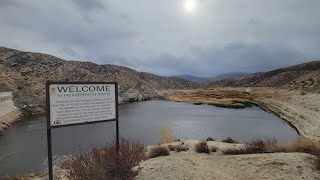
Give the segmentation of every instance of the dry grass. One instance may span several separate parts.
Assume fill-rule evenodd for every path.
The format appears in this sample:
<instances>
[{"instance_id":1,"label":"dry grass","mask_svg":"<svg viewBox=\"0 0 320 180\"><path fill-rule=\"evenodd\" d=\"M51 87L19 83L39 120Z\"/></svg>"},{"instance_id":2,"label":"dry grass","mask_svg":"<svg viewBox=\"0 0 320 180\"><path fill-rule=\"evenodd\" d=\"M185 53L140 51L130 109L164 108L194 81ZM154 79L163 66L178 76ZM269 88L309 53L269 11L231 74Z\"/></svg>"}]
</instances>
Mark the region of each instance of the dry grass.
<instances>
[{"instance_id":1,"label":"dry grass","mask_svg":"<svg viewBox=\"0 0 320 180\"><path fill-rule=\"evenodd\" d=\"M176 139L173 134L171 130L172 129L166 128L161 128L160 131L160 144L164 144L174 142L176 141Z\"/></svg>"},{"instance_id":2,"label":"dry grass","mask_svg":"<svg viewBox=\"0 0 320 180\"><path fill-rule=\"evenodd\" d=\"M217 104L225 104L229 102L234 102L239 101L244 102L248 102L254 98L257 97L272 97L276 95L277 93L275 92L265 91L245 92L237 90L227 90L212 88L214 89L211 89L201 90L197 92L189 93L178 91L171 95L166 96L166 99L173 101L184 102L196 103Z\"/></svg>"},{"instance_id":3,"label":"dry grass","mask_svg":"<svg viewBox=\"0 0 320 180\"><path fill-rule=\"evenodd\" d=\"M136 175L138 170L133 170L133 167L137 166L142 159L144 158L145 154L145 148L141 143L137 142L132 142L127 139L122 138L120 141L120 145L119 154L117 152L116 143L114 142L101 147L95 147L88 153L81 154L73 156L69 161L65 162L63 166L67 171L67 176L69 179L80 180L103 179L133 179Z\"/></svg>"},{"instance_id":4,"label":"dry grass","mask_svg":"<svg viewBox=\"0 0 320 180\"><path fill-rule=\"evenodd\" d=\"M288 153L293 152L297 152L306 153L314 155L318 157L320 157L320 143L318 142L303 138L301 138L289 144L278 144L277 140L275 139L271 139L264 141L260 139L257 139L239 148L231 148L221 151L225 154L248 154L267 153L284 152Z\"/></svg>"},{"instance_id":5,"label":"dry grass","mask_svg":"<svg viewBox=\"0 0 320 180\"><path fill-rule=\"evenodd\" d=\"M205 153L210 154L210 150L208 146L206 141L202 141L196 144L195 145L195 151L198 153Z\"/></svg>"},{"instance_id":6,"label":"dry grass","mask_svg":"<svg viewBox=\"0 0 320 180\"><path fill-rule=\"evenodd\" d=\"M168 149L171 151L177 151L175 152L185 151L189 150L189 148L185 146L182 145L184 144L181 144L177 145L168 145Z\"/></svg>"},{"instance_id":7,"label":"dry grass","mask_svg":"<svg viewBox=\"0 0 320 180\"><path fill-rule=\"evenodd\" d=\"M270 140L264 141L260 139L255 139L257 140L253 140L253 141L246 144L242 147L238 148L229 148L222 151L225 154L239 155L240 154L252 154L265 153L268 151L267 149L272 147L274 149L278 149L274 147L279 147L276 140Z\"/></svg>"},{"instance_id":8,"label":"dry grass","mask_svg":"<svg viewBox=\"0 0 320 180\"><path fill-rule=\"evenodd\" d=\"M304 138L301 138L296 141L292 143L285 145L284 146L285 152L302 152L311 154L316 155L320 155L320 142L315 141Z\"/></svg>"},{"instance_id":9,"label":"dry grass","mask_svg":"<svg viewBox=\"0 0 320 180\"><path fill-rule=\"evenodd\" d=\"M237 143L239 142L230 137L228 137L224 139L223 138L222 142L231 143Z\"/></svg>"},{"instance_id":10,"label":"dry grass","mask_svg":"<svg viewBox=\"0 0 320 180\"><path fill-rule=\"evenodd\" d=\"M148 159L162 156L166 156L170 155L170 153L169 149L165 146L155 146L151 148L150 151L147 156Z\"/></svg>"}]
</instances>

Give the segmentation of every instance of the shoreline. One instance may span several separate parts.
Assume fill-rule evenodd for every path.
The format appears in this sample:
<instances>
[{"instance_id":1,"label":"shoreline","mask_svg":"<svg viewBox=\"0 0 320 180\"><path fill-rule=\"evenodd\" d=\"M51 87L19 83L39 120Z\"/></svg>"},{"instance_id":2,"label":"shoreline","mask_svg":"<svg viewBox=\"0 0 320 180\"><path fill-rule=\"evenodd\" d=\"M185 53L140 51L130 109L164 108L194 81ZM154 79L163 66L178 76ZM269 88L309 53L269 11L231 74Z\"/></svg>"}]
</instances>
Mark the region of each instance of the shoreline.
<instances>
[{"instance_id":1,"label":"shoreline","mask_svg":"<svg viewBox=\"0 0 320 180\"><path fill-rule=\"evenodd\" d=\"M310 93L306 95L301 95L299 91L292 91L285 89L267 88L257 88L250 92L246 92L244 88L217 88L213 89L203 89L184 91L167 91L164 96L167 100L171 101L195 103L205 103L203 104L213 103L225 105L237 101L245 103L248 102L255 104L264 111L274 114L286 123L297 132L298 135L310 139L320 141L320 106L319 102L320 98L319 94ZM250 99L241 97L244 94L254 97ZM231 92L233 92L232 96L239 95L234 97L229 97ZM220 96L218 98L214 97L218 95Z\"/></svg>"},{"instance_id":2,"label":"shoreline","mask_svg":"<svg viewBox=\"0 0 320 180\"><path fill-rule=\"evenodd\" d=\"M265 105L261 102L259 102L255 101L256 105L260 107L258 108L260 108L266 112L271 113L278 117L285 122L298 133L299 136L302 136L301 133L298 128L291 123L287 118L280 114L282 113L278 112L277 112Z\"/></svg>"},{"instance_id":3,"label":"shoreline","mask_svg":"<svg viewBox=\"0 0 320 180\"><path fill-rule=\"evenodd\" d=\"M20 109L16 106L13 100L13 97L11 92L1 92L0 95L0 108L1 106L0 113L0 135L2 135L6 132L4 131L9 128L14 122L18 121L22 118L22 114Z\"/></svg>"}]
</instances>

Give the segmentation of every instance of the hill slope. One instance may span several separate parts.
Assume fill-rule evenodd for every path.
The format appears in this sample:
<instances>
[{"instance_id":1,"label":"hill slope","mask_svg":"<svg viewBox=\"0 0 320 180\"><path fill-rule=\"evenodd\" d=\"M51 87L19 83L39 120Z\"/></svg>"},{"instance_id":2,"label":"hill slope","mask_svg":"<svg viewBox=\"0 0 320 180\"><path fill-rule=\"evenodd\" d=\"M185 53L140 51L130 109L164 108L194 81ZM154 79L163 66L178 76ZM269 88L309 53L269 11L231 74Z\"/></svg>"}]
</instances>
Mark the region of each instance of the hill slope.
<instances>
[{"instance_id":1,"label":"hill slope","mask_svg":"<svg viewBox=\"0 0 320 180\"><path fill-rule=\"evenodd\" d=\"M284 87L288 88L305 90L309 91L318 92L320 89L320 61L313 61L311 62L305 63L275 70L263 73L252 74L250 75L231 78L226 79L210 83L210 86L223 86L244 87L248 86L255 87Z\"/></svg>"},{"instance_id":2,"label":"hill slope","mask_svg":"<svg viewBox=\"0 0 320 180\"><path fill-rule=\"evenodd\" d=\"M198 87L199 84L176 77L165 77L143 72L139 72L125 67L107 64L108 65L100 65L90 62L68 61L50 55L39 53L25 52L4 47L0 47L0 91L11 91L14 93L16 102L20 107L26 108L33 112L37 111L41 111L44 104L45 88L45 83L47 80L54 81L111 81L117 81L119 84L119 91L120 101L139 101L158 96L157 90L170 89L176 89L193 88Z\"/></svg>"},{"instance_id":3,"label":"hill slope","mask_svg":"<svg viewBox=\"0 0 320 180\"><path fill-rule=\"evenodd\" d=\"M178 77L187 80L191 81L205 84L209 83L213 81L217 81L220 80L227 79L240 76L244 76L248 74L245 73L235 72L230 72L232 73L221 74L217 76L211 77L199 77L191 75L177 75L172 77Z\"/></svg>"},{"instance_id":4,"label":"hill slope","mask_svg":"<svg viewBox=\"0 0 320 180\"><path fill-rule=\"evenodd\" d=\"M191 75L176 75L171 77L176 77L191 81L199 83L203 83L204 84L210 82L214 80L214 78L206 77L199 77Z\"/></svg>"}]
</instances>

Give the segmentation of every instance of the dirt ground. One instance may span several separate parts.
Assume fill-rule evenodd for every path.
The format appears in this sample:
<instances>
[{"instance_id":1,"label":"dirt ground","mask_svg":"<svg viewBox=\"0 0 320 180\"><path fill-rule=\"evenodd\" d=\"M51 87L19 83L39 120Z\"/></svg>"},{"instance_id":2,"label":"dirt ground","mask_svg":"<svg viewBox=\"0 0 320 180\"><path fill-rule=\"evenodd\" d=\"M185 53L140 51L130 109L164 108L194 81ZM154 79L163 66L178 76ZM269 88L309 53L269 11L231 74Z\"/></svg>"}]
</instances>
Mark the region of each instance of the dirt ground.
<instances>
[{"instance_id":1,"label":"dirt ground","mask_svg":"<svg viewBox=\"0 0 320 180\"><path fill-rule=\"evenodd\" d=\"M199 141L189 140L184 142L191 150L184 152L171 152L170 156L159 157L143 161L140 165L141 170L136 179L139 180L156 180L175 179L179 180L192 179L196 180L200 179L207 180L212 180L216 179L223 180L231 180L238 179L242 180L253 179L285 179L289 180L308 179L320 179L320 171L316 170L314 164L315 157L311 155L302 153L279 153L263 154L241 155L223 155L221 152L222 149L242 145L237 145L218 142L208 142L208 146L214 146L218 147L218 151L210 154L197 153L193 150L194 144Z\"/></svg>"}]
</instances>

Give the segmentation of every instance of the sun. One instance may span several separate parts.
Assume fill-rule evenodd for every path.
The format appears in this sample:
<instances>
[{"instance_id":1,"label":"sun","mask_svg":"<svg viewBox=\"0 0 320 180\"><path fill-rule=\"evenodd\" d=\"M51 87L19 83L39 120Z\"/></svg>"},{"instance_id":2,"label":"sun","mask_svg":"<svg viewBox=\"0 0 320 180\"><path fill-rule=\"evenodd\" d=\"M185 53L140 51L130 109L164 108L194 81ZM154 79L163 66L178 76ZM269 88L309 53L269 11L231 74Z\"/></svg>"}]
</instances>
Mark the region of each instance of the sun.
<instances>
[{"instance_id":1,"label":"sun","mask_svg":"<svg viewBox=\"0 0 320 180\"><path fill-rule=\"evenodd\" d=\"M189 13L191 13L195 11L197 4L196 0L185 0L183 6L184 6L184 10Z\"/></svg>"}]
</instances>

